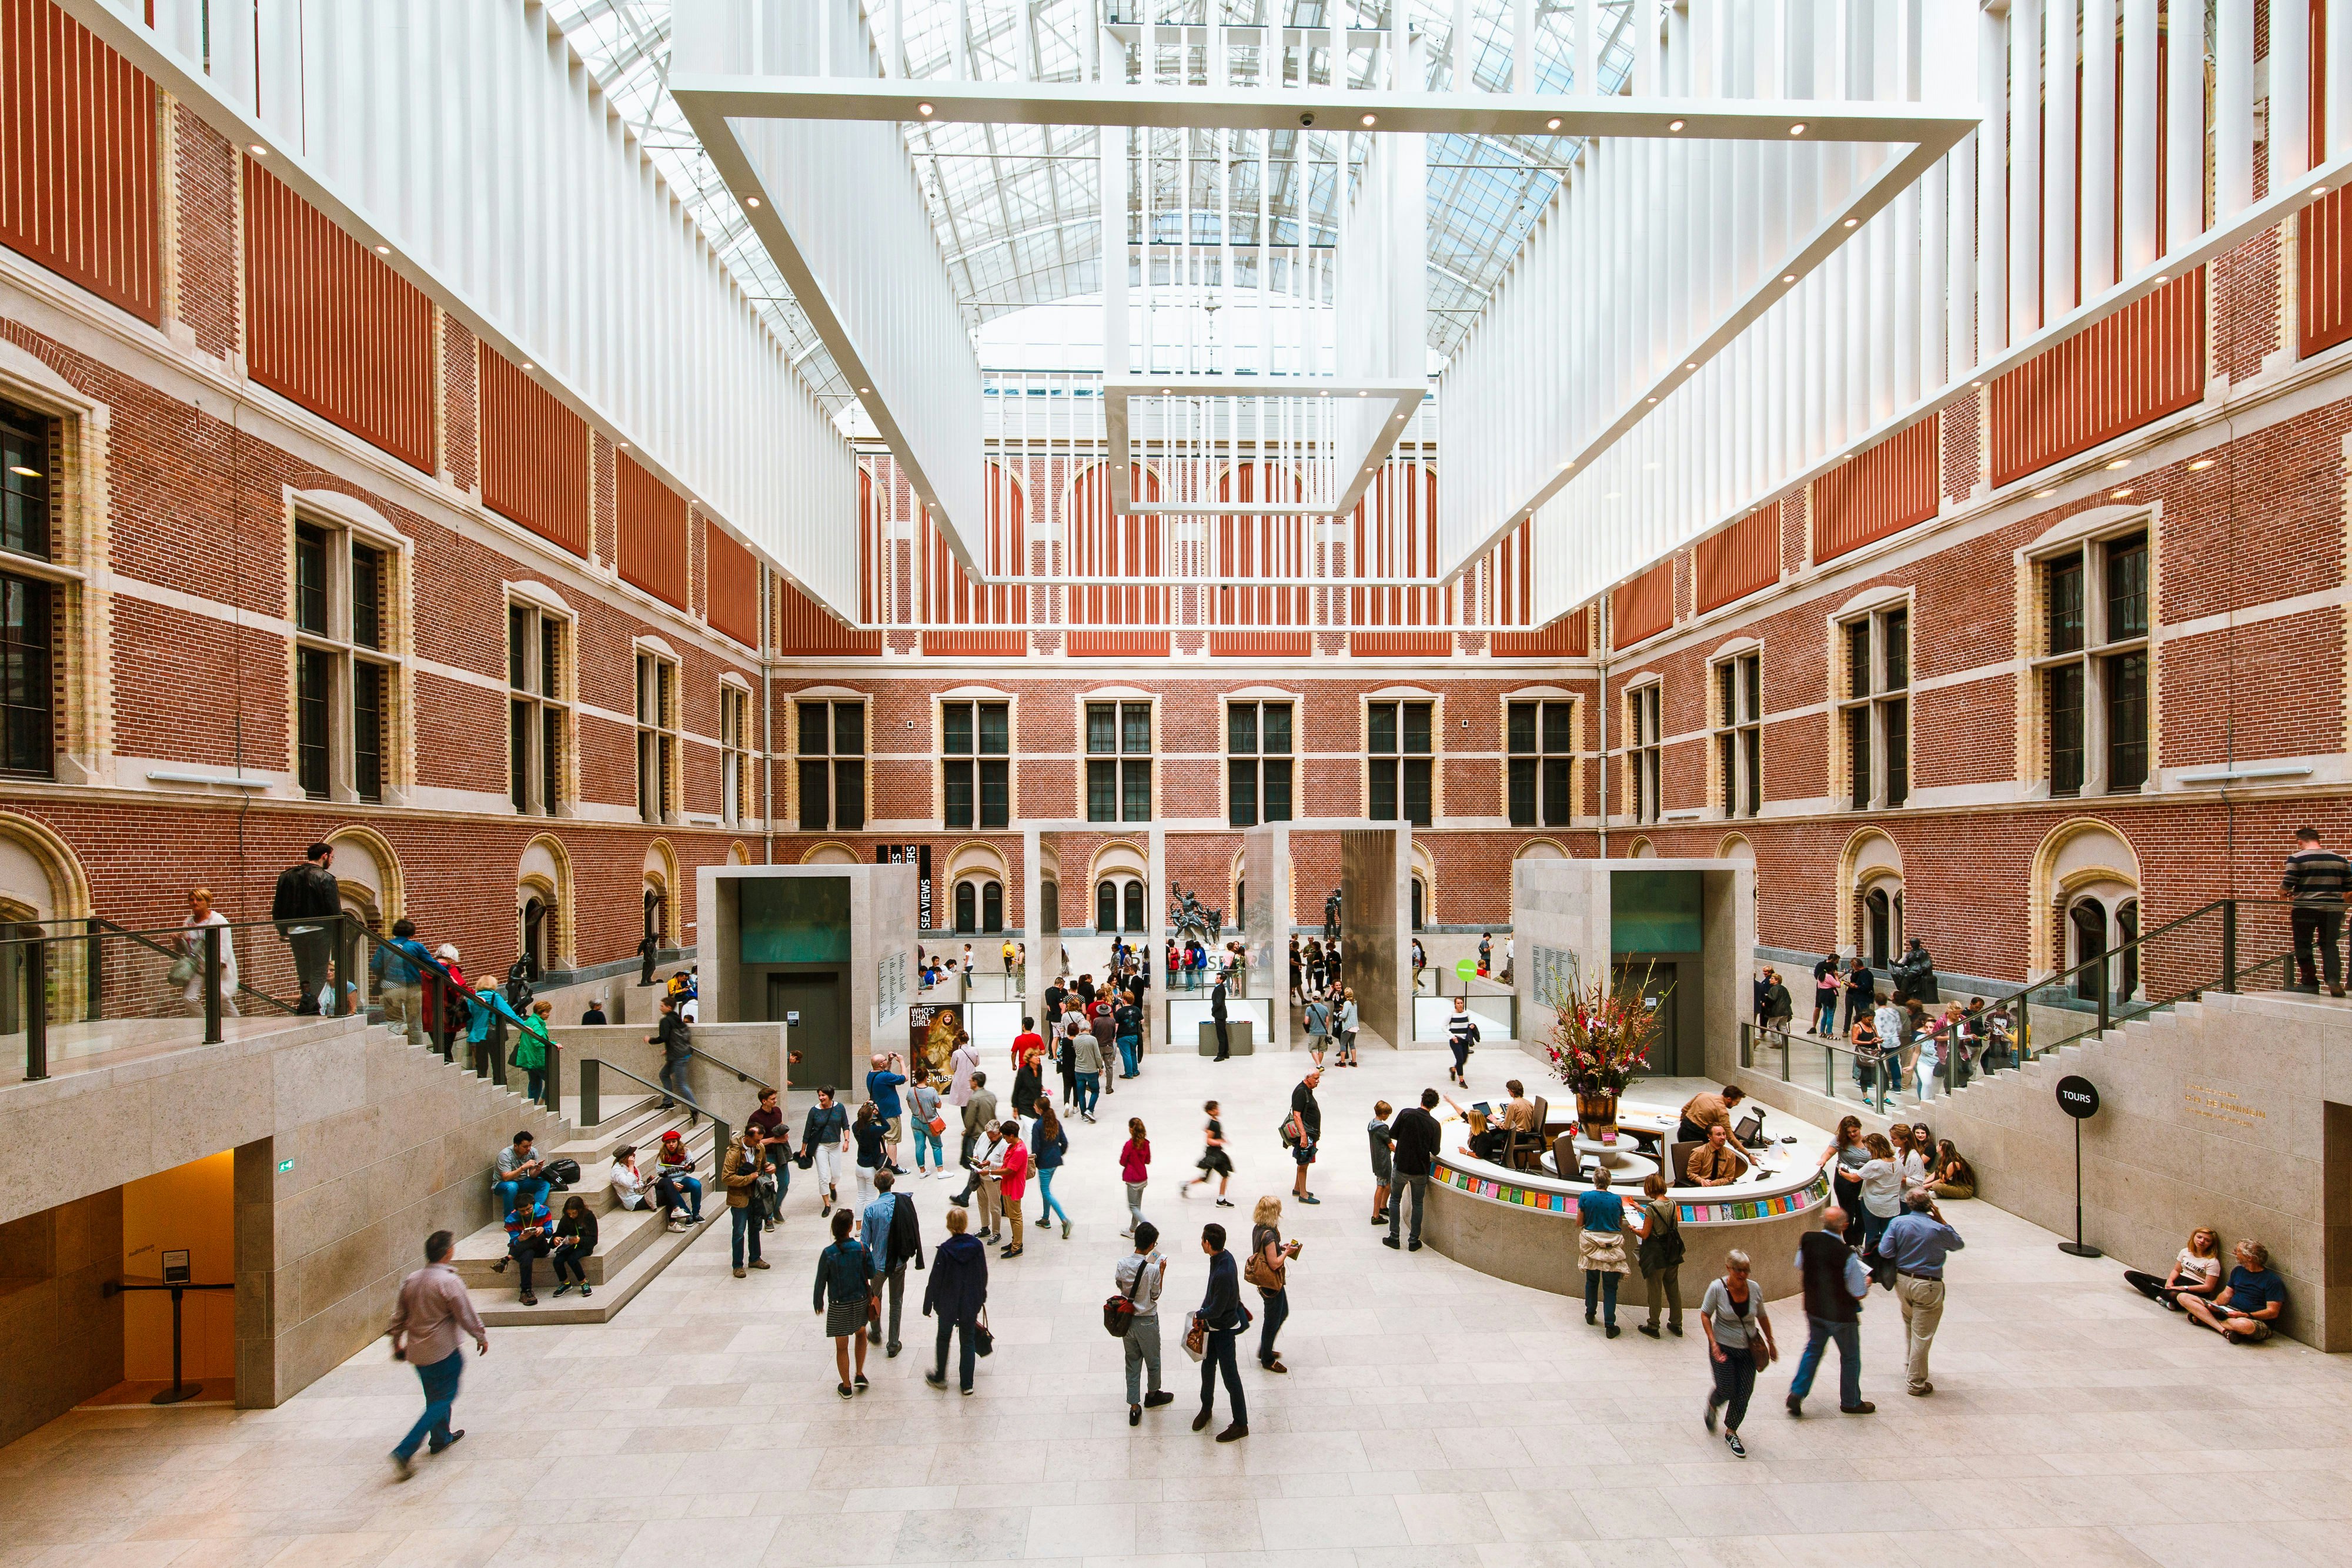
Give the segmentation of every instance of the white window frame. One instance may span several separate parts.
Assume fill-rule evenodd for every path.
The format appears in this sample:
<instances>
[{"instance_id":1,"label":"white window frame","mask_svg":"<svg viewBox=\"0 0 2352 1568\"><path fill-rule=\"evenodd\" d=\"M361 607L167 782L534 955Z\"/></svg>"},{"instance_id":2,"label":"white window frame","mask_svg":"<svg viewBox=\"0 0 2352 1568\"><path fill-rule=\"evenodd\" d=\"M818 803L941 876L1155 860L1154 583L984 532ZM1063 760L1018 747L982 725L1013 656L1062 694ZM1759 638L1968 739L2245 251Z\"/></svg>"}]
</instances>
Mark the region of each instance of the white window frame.
<instances>
[{"instance_id":1,"label":"white window frame","mask_svg":"<svg viewBox=\"0 0 2352 1568\"><path fill-rule=\"evenodd\" d=\"M1077 747L1079 757L1079 815L1092 826L1110 831L1150 824L1160 817L1160 802L1158 762L1160 752L1160 706L1155 696L1126 688L1080 693L1077 712ZM1091 778L1095 766L1108 764L1113 772L1115 814L1108 818L1094 818L1091 806ZM1114 750L1097 753L1089 748L1088 711L1098 705L1112 706ZM1149 751L1139 753L1126 749L1128 709L1135 706L1146 708ZM1149 810L1140 817L1127 816L1127 786L1131 769L1141 769Z\"/></svg>"}]
</instances>

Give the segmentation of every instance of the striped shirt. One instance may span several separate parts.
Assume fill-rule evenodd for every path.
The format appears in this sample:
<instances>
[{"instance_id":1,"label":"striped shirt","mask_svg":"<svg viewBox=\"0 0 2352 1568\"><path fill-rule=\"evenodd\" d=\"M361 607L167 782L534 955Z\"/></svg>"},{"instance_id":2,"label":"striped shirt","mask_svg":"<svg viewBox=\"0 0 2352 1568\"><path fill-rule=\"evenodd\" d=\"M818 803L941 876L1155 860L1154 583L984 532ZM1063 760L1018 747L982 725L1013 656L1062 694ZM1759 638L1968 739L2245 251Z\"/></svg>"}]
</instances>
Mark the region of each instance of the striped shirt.
<instances>
[{"instance_id":1,"label":"striped shirt","mask_svg":"<svg viewBox=\"0 0 2352 1568\"><path fill-rule=\"evenodd\" d=\"M1453 1014L1448 1019L1449 1041L1456 1048L1465 1048L1478 1039L1478 1030L1474 1018L1465 1011Z\"/></svg>"},{"instance_id":2,"label":"striped shirt","mask_svg":"<svg viewBox=\"0 0 2352 1568\"><path fill-rule=\"evenodd\" d=\"M2348 892L2352 892L2352 863L2335 852L2315 848L2289 855L2282 885L2283 891L2294 897L2298 908L2341 909L2346 905Z\"/></svg>"}]
</instances>

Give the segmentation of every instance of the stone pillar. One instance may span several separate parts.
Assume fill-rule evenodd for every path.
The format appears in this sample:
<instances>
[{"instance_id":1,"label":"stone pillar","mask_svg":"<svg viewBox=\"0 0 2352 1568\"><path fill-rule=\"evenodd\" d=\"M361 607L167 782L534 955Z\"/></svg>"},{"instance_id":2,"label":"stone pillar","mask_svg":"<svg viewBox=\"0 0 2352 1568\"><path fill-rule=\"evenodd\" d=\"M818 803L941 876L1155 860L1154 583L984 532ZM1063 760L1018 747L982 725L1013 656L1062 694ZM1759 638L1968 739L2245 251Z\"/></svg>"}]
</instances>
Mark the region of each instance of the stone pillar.
<instances>
[{"instance_id":1,"label":"stone pillar","mask_svg":"<svg viewBox=\"0 0 2352 1568\"><path fill-rule=\"evenodd\" d=\"M1156 821L1148 828L1147 913L1145 935L1153 953L1160 961L1152 989L1160 995L1159 1006L1147 1006L1145 1051L1167 1049L1169 1042L1168 1013L1164 956L1171 933L1168 924L1168 897L1165 829Z\"/></svg>"},{"instance_id":2,"label":"stone pillar","mask_svg":"<svg viewBox=\"0 0 2352 1568\"><path fill-rule=\"evenodd\" d=\"M1287 985L1287 897L1289 828L1281 824L1245 830L1243 835L1244 907L1236 913L1246 936L1253 992L1265 992L1271 997L1268 1038L1264 1049L1284 1052L1290 1049Z\"/></svg>"},{"instance_id":3,"label":"stone pillar","mask_svg":"<svg viewBox=\"0 0 2352 1568\"><path fill-rule=\"evenodd\" d=\"M236 1146L233 1155L233 1232L236 1253L234 1300L236 1404L243 1408L275 1408L282 1400L278 1349L279 1303L290 1303L298 1293L292 1269L280 1270L278 1263L275 1138L264 1138Z\"/></svg>"},{"instance_id":4,"label":"stone pillar","mask_svg":"<svg viewBox=\"0 0 2352 1568\"><path fill-rule=\"evenodd\" d=\"M1025 1015L1042 1019L1045 1012L1044 992L1052 977L1058 954L1058 932L1046 932L1042 925L1042 833L1034 826L1023 831L1022 925L1029 934L1025 943L1027 960L1021 995Z\"/></svg>"},{"instance_id":5,"label":"stone pillar","mask_svg":"<svg viewBox=\"0 0 2352 1568\"><path fill-rule=\"evenodd\" d=\"M1355 993L1361 1028L1401 1050L1411 1043L1412 1031L1410 962L1410 824L1400 822L1344 830L1341 835L1341 940L1346 983Z\"/></svg>"}]
</instances>

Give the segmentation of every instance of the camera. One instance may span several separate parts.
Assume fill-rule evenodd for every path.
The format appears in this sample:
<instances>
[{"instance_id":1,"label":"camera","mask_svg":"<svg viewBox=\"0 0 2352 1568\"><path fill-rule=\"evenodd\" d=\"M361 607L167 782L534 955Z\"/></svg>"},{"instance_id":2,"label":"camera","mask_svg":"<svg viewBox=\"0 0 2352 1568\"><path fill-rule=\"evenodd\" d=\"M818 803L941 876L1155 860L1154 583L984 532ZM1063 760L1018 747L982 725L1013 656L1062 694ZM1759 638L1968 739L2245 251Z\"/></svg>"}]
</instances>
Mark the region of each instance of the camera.
<instances>
[{"instance_id":1,"label":"camera","mask_svg":"<svg viewBox=\"0 0 2352 1568\"><path fill-rule=\"evenodd\" d=\"M1312 111L1303 111L1299 116L1299 122L1302 127L1309 127L1313 125L1315 117Z\"/></svg>"}]
</instances>

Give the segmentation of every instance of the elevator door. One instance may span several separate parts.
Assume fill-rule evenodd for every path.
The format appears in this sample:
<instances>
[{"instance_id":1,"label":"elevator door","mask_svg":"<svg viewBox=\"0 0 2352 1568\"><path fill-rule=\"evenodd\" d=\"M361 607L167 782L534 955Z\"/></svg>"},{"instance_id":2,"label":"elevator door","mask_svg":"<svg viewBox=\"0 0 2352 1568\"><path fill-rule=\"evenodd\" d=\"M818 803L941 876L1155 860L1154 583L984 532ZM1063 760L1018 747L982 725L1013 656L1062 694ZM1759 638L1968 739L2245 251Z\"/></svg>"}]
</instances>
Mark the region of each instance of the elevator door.
<instances>
[{"instance_id":1,"label":"elevator door","mask_svg":"<svg viewBox=\"0 0 2352 1568\"><path fill-rule=\"evenodd\" d=\"M852 1080L845 1014L842 1002L842 977L835 971L768 975L767 1016L769 1021L784 1021L792 1012L799 1015L799 1024L788 1031L790 1050L799 1054L800 1061L787 1064L787 1083L797 1090L830 1085L845 1092Z\"/></svg>"},{"instance_id":2,"label":"elevator door","mask_svg":"<svg viewBox=\"0 0 2352 1568\"><path fill-rule=\"evenodd\" d=\"M1613 983L1622 991L1630 991L1639 983L1644 1001L1658 1019L1658 1031L1649 1057L1649 1071L1658 1075L1688 1075L1704 1071L1704 1061L1683 1062L1677 1020L1679 998L1675 994L1679 966L1671 961L1638 966L1618 965Z\"/></svg>"}]
</instances>

